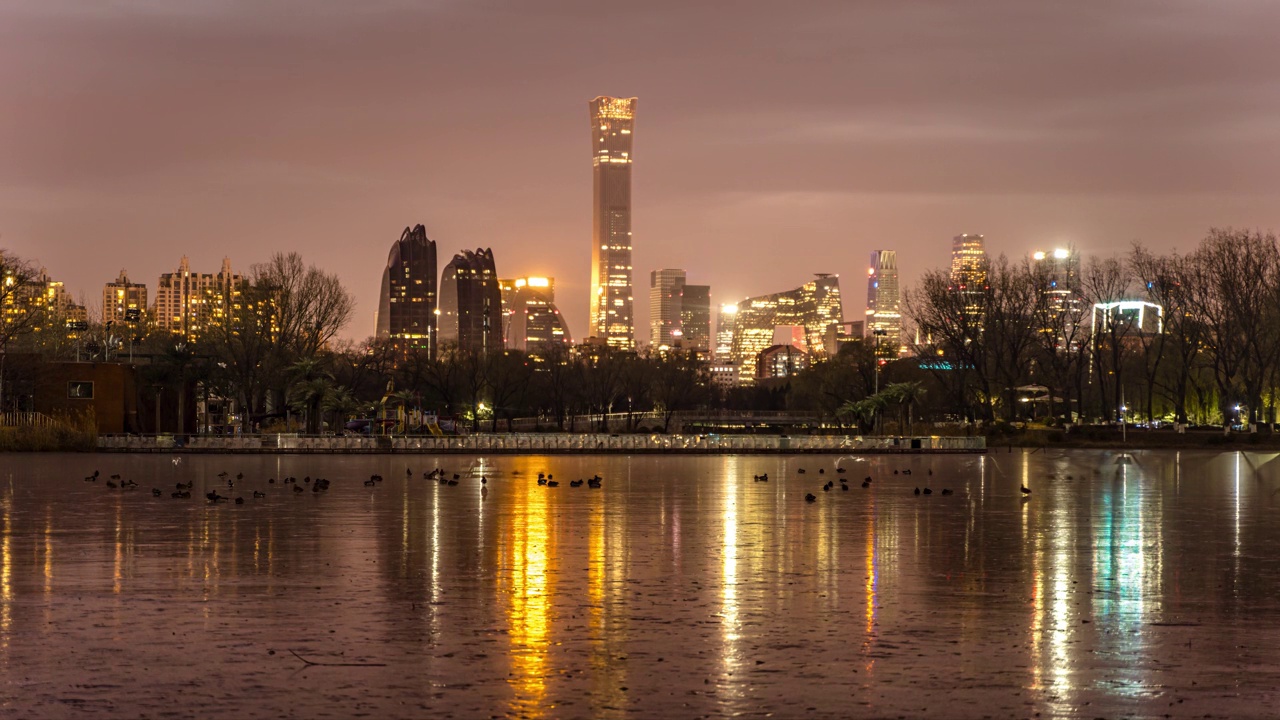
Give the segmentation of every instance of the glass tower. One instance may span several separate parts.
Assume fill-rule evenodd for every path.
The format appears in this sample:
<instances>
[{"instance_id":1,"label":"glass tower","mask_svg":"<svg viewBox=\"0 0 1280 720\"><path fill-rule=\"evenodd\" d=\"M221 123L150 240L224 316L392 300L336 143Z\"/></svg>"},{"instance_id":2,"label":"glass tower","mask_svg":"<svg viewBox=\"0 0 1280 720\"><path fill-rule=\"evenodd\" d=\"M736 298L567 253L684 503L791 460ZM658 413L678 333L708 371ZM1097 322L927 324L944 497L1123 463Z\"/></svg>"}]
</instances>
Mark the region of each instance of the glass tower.
<instances>
[{"instance_id":1,"label":"glass tower","mask_svg":"<svg viewBox=\"0 0 1280 720\"><path fill-rule=\"evenodd\" d=\"M602 339L611 347L630 350L634 345L631 210L631 186L632 136L636 98L619 98L600 96L591 101L593 182L592 268L589 325L588 334Z\"/></svg>"}]
</instances>

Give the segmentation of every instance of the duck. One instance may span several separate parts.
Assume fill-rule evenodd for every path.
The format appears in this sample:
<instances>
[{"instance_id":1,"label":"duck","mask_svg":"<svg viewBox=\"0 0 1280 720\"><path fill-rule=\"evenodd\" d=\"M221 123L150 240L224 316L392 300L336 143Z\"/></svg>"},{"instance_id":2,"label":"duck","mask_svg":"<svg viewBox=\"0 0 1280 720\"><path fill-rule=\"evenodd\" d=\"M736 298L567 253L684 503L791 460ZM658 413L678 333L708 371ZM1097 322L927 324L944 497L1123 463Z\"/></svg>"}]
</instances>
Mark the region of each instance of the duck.
<instances>
[{"instance_id":1,"label":"duck","mask_svg":"<svg viewBox=\"0 0 1280 720\"><path fill-rule=\"evenodd\" d=\"M590 489L599 489L601 486L601 480L597 478L595 479L589 479L587 484Z\"/></svg>"},{"instance_id":2,"label":"duck","mask_svg":"<svg viewBox=\"0 0 1280 720\"><path fill-rule=\"evenodd\" d=\"M216 490L210 490L206 495L207 499L212 502L216 502L220 500L225 500L226 498L217 494Z\"/></svg>"},{"instance_id":3,"label":"duck","mask_svg":"<svg viewBox=\"0 0 1280 720\"><path fill-rule=\"evenodd\" d=\"M96 482L100 474L100 470L96 470L90 475L85 477L84 480L87 482Z\"/></svg>"},{"instance_id":4,"label":"duck","mask_svg":"<svg viewBox=\"0 0 1280 720\"><path fill-rule=\"evenodd\" d=\"M483 475L480 480L482 485L488 484L487 483L487 478Z\"/></svg>"},{"instance_id":5,"label":"duck","mask_svg":"<svg viewBox=\"0 0 1280 720\"><path fill-rule=\"evenodd\" d=\"M927 474L931 476L933 475L933 470L932 468L928 468L927 470Z\"/></svg>"},{"instance_id":6,"label":"duck","mask_svg":"<svg viewBox=\"0 0 1280 720\"><path fill-rule=\"evenodd\" d=\"M114 480L118 480L122 477L121 476L120 474L111 474L110 479Z\"/></svg>"},{"instance_id":7,"label":"duck","mask_svg":"<svg viewBox=\"0 0 1280 720\"><path fill-rule=\"evenodd\" d=\"M275 483L275 479L273 477L268 479L268 483L270 484L274 484Z\"/></svg>"},{"instance_id":8,"label":"duck","mask_svg":"<svg viewBox=\"0 0 1280 720\"><path fill-rule=\"evenodd\" d=\"M239 505L243 505L244 503L244 498L239 496L234 499L235 504Z\"/></svg>"},{"instance_id":9,"label":"duck","mask_svg":"<svg viewBox=\"0 0 1280 720\"><path fill-rule=\"evenodd\" d=\"M171 497L179 499L184 498L189 498L191 493L184 491L176 491L171 493Z\"/></svg>"},{"instance_id":10,"label":"duck","mask_svg":"<svg viewBox=\"0 0 1280 720\"><path fill-rule=\"evenodd\" d=\"M162 491L158 488L153 488L152 490L152 494L154 497L158 497L162 496Z\"/></svg>"},{"instance_id":11,"label":"duck","mask_svg":"<svg viewBox=\"0 0 1280 720\"><path fill-rule=\"evenodd\" d=\"M584 480L578 479L580 480L574 480L570 482L570 487L579 487L584 484Z\"/></svg>"},{"instance_id":12,"label":"duck","mask_svg":"<svg viewBox=\"0 0 1280 720\"><path fill-rule=\"evenodd\" d=\"M406 468L406 476L411 477L413 473L411 469L410 468Z\"/></svg>"},{"instance_id":13,"label":"duck","mask_svg":"<svg viewBox=\"0 0 1280 720\"><path fill-rule=\"evenodd\" d=\"M539 477L537 481L538 486L543 486L547 485L548 481L543 477Z\"/></svg>"},{"instance_id":14,"label":"duck","mask_svg":"<svg viewBox=\"0 0 1280 720\"><path fill-rule=\"evenodd\" d=\"M866 489L871 487L871 485L870 481L864 481L861 485L862 489Z\"/></svg>"},{"instance_id":15,"label":"duck","mask_svg":"<svg viewBox=\"0 0 1280 720\"><path fill-rule=\"evenodd\" d=\"M846 473L847 469L843 467L837 467L836 472L840 474Z\"/></svg>"},{"instance_id":16,"label":"duck","mask_svg":"<svg viewBox=\"0 0 1280 720\"><path fill-rule=\"evenodd\" d=\"M807 471L803 468L796 469L798 474L805 474L806 472Z\"/></svg>"},{"instance_id":17,"label":"duck","mask_svg":"<svg viewBox=\"0 0 1280 720\"><path fill-rule=\"evenodd\" d=\"M806 501L811 503L816 501L817 497L811 493L809 493L804 496Z\"/></svg>"},{"instance_id":18,"label":"duck","mask_svg":"<svg viewBox=\"0 0 1280 720\"><path fill-rule=\"evenodd\" d=\"M266 492L256 491L257 490L253 491L253 497L256 498L265 498L266 494L264 493Z\"/></svg>"},{"instance_id":19,"label":"duck","mask_svg":"<svg viewBox=\"0 0 1280 720\"><path fill-rule=\"evenodd\" d=\"M846 484L842 482L841 487L842 491L848 491L850 487Z\"/></svg>"},{"instance_id":20,"label":"duck","mask_svg":"<svg viewBox=\"0 0 1280 720\"><path fill-rule=\"evenodd\" d=\"M921 494L921 491L919 487L914 488L914 495L918 495L917 496Z\"/></svg>"},{"instance_id":21,"label":"duck","mask_svg":"<svg viewBox=\"0 0 1280 720\"><path fill-rule=\"evenodd\" d=\"M557 481L549 480L546 484L547 487L557 487L559 486L559 482Z\"/></svg>"},{"instance_id":22,"label":"duck","mask_svg":"<svg viewBox=\"0 0 1280 720\"><path fill-rule=\"evenodd\" d=\"M106 486L110 489L115 489L117 488L117 484L112 481L108 480L106 484Z\"/></svg>"},{"instance_id":23,"label":"duck","mask_svg":"<svg viewBox=\"0 0 1280 720\"><path fill-rule=\"evenodd\" d=\"M820 468L818 472L820 473L818 474L824 474L825 472L825 468Z\"/></svg>"},{"instance_id":24,"label":"duck","mask_svg":"<svg viewBox=\"0 0 1280 720\"><path fill-rule=\"evenodd\" d=\"M302 488L296 484L293 485L293 490L295 493L299 493L303 492Z\"/></svg>"},{"instance_id":25,"label":"duck","mask_svg":"<svg viewBox=\"0 0 1280 720\"><path fill-rule=\"evenodd\" d=\"M1020 485L1020 490L1024 496L1028 496L1032 493L1030 489L1024 485Z\"/></svg>"},{"instance_id":26,"label":"duck","mask_svg":"<svg viewBox=\"0 0 1280 720\"><path fill-rule=\"evenodd\" d=\"M446 485L448 483L448 479L443 475L441 475L438 482L442 485Z\"/></svg>"},{"instance_id":27,"label":"duck","mask_svg":"<svg viewBox=\"0 0 1280 720\"><path fill-rule=\"evenodd\" d=\"M120 483L122 488L130 488L128 489L136 488L138 484L136 481L130 480L125 480Z\"/></svg>"},{"instance_id":28,"label":"duck","mask_svg":"<svg viewBox=\"0 0 1280 720\"><path fill-rule=\"evenodd\" d=\"M930 495L932 494L932 490L930 488L926 487L922 491L924 495Z\"/></svg>"},{"instance_id":29,"label":"duck","mask_svg":"<svg viewBox=\"0 0 1280 720\"><path fill-rule=\"evenodd\" d=\"M945 496L953 495L953 490L945 488L941 490L941 494Z\"/></svg>"},{"instance_id":30,"label":"duck","mask_svg":"<svg viewBox=\"0 0 1280 720\"><path fill-rule=\"evenodd\" d=\"M363 482L364 486L366 486L371 487L376 485L376 481L375 481L371 479Z\"/></svg>"},{"instance_id":31,"label":"duck","mask_svg":"<svg viewBox=\"0 0 1280 720\"><path fill-rule=\"evenodd\" d=\"M376 482L380 482L383 481L383 477L379 474L374 474L370 476L370 479Z\"/></svg>"},{"instance_id":32,"label":"duck","mask_svg":"<svg viewBox=\"0 0 1280 720\"><path fill-rule=\"evenodd\" d=\"M459 480L449 480L447 484L449 486L456 486L459 484Z\"/></svg>"},{"instance_id":33,"label":"duck","mask_svg":"<svg viewBox=\"0 0 1280 720\"><path fill-rule=\"evenodd\" d=\"M244 476L242 472L240 472L236 474L235 478L238 480L242 480Z\"/></svg>"},{"instance_id":34,"label":"duck","mask_svg":"<svg viewBox=\"0 0 1280 720\"><path fill-rule=\"evenodd\" d=\"M225 470L220 472L217 476L221 478L225 478L230 474Z\"/></svg>"},{"instance_id":35,"label":"duck","mask_svg":"<svg viewBox=\"0 0 1280 720\"><path fill-rule=\"evenodd\" d=\"M822 488L824 492L829 492L831 489L831 485L830 483L822 485Z\"/></svg>"}]
</instances>

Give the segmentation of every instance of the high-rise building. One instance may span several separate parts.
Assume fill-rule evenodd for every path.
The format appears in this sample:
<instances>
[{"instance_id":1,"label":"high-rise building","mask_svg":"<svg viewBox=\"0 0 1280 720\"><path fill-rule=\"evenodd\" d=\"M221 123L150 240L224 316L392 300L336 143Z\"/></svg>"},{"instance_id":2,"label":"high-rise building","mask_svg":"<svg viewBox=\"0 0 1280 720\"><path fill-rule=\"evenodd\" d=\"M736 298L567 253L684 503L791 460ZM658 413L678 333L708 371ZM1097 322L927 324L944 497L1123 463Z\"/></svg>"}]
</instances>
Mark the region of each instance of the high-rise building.
<instances>
[{"instance_id":1,"label":"high-rise building","mask_svg":"<svg viewBox=\"0 0 1280 720\"><path fill-rule=\"evenodd\" d=\"M737 304L729 303L720 305L717 321L716 337L714 354L716 359L720 361L727 361L731 359L734 334L735 319L738 308Z\"/></svg>"},{"instance_id":2,"label":"high-rise building","mask_svg":"<svg viewBox=\"0 0 1280 720\"><path fill-rule=\"evenodd\" d=\"M26 277L15 273L6 275L2 280L8 289L0 293L0 325L21 326L36 333L47 335L52 332L64 330L69 322L83 322L88 319L84 306L76 303L62 281L52 280L44 267Z\"/></svg>"},{"instance_id":3,"label":"high-rise building","mask_svg":"<svg viewBox=\"0 0 1280 720\"><path fill-rule=\"evenodd\" d=\"M224 258L220 272L216 274L191 272L188 257L182 256L177 272L161 274L157 284L154 313L157 329L194 341L216 324L229 319L240 304L242 277L232 272L229 258Z\"/></svg>"},{"instance_id":4,"label":"high-rise building","mask_svg":"<svg viewBox=\"0 0 1280 720\"><path fill-rule=\"evenodd\" d=\"M400 350L421 349L434 356L437 342L437 254L436 243L428 238L423 225L419 224L411 228L406 227L399 240L392 245L382 279L377 320L377 337L390 339Z\"/></svg>"},{"instance_id":5,"label":"high-rise building","mask_svg":"<svg viewBox=\"0 0 1280 720\"><path fill-rule=\"evenodd\" d=\"M536 359L541 357L547 347L558 344L569 346L573 343L568 328L554 301L554 279L542 276L499 280L503 310L503 327L506 347L522 351Z\"/></svg>"},{"instance_id":6,"label":"high-rise building","mask_svg":"<svg viewBox=\"0 0 1280 720\"><path fill-rule=\"evenodd\" d=\"M899 356L902 350L902 334L899 281L896 252L890 249L871 252L868 274L868 298L864 328L870 337L877 355L883 358L891 358Z\"/></svg>"},{"instance_id":7,"label":"high-rise building","mask_svg":"<svg viewBox=\"0 0 1280 720\"><path fill-rule=\"evenodd\" d=\"M637 98L619 98L600 96L589 102L592 126L593 198L592 268L589 326L588 334L604 340L611 347L629 349L634 346L631 209L632 136Z\"/></svg>"},{"instance_id":8,"label":"high-rise building","mask_svg":"<svg viewBox=\"0 0 1280 720\"><path fill-rule=\"evenodd\" d=\"M680 323L684 348L707 354L712 348L711 337L711 294L709 285L689 285L685 284L681 300Z\"/></svg>"},{"instance_id":9,"label":"high-rise building","mask_svg":"<svg viewBox=\"0 0 1280 720\"><path fill-rule=\"evenodd\" d=\"M147 285L130 282L125 271L121 270L117 279L113 282L105 284L103 291L102 314L102 324L112 323L119 325L141 326L147 307Z\"/></svg>"},{"instance_id":10,"label":"high-rise building","mask_svg":"<svg viewBox=\"0 0 1280 720\"><path fill-rule=\"evenodd\" d=\"M1032 254L1035 269L1040 275L1051 309L1058 312L1069 309L1078 309L1081 303L1079 291L1080 257L1078 252L1072 248L1057 248L1051 251L1037 251Z\"/></svg>"},{"instance_id":11,"label":"high-rise building","mask_svg":"<svg viewBox=\"0 0 1280 720\"><path fill-rule=\"evenodd\" d=\"M671 348L682 335L681 320L682 296L686 278L685 271L680 269L663 269L650 272L650 343L655 347L667 346Z\"/></svg>"},{"instance_id":12,"label":"high-rise building","mask_svg":"<svg viewBox=\"0 0 1280 720\"><path fill-rule=\"evenodd\" d=\"M831 327L844 324L838 275L818 274L816 279L794 290L742 300L736 306L730 356L739 368L741 384L750 385L756 378L760 353L774 344L775 330L778 326L802 326L806 349L814 358L824 358L837 352L839 348L827 348L827 338Z\"/></svg>"},{"instance_id":13,"label":"high-rise building","mask_svg":"<svg viewBox=\"0 0 1280 720\"><path fill-rule=\"evenodd\" d=\"M456 255L443 271L440 285L438 329L440 342L455 342L460 350L466 352L485 353L503 348L502 299L492 249L481 248L474 251L466 250Z\"/></svg>"},{"instance_id":14,"label":"high-rise building","mask_svg":"<svg viewBox=\"0 0 1280 720\"><path fill-rule=\"evenodd\" d=\"M963 234L953 237L950 275L952 283L962 289L977 288L985 284L987 257L984 242L984 236L980 234Z\"/></svg>"}]
</instances>

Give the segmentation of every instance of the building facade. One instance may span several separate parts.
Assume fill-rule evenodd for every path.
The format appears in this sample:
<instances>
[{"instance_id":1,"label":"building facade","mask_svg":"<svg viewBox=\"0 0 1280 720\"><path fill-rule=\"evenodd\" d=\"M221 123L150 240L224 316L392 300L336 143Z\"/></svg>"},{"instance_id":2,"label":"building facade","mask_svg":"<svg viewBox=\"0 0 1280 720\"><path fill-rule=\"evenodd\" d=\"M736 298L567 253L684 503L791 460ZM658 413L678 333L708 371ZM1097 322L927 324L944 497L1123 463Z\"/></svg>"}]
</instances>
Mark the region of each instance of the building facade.
<instances>
[{"instance_id":1,"label":"building facade","mask_svg":"<svg viewBox=\"0 0 1280 720\"><path fill-rule=\"evenodd\" d=\"M540 359L549 346L559 345L572 346L572 339L568 327L554 301L554 278L528 277L500 280L502 303L503 328L506 348L522 351L534 359Z\"/></svg>"},{"instance_id":2,"label":"building facade","mask_svg":"<svg viewBox=\"0 0 1280 720\"><path fill-rule=\"evenodd\" d=\"M449 342L456 343L458 349L465 352L484 353L503 349L502 299L492 249L480 248L475 251L465 250L455 256L442 273L439 294L438 334L441 343Z\"/></svg>"},{"instance_id":3,"label":"building facade","mask_svg":"<svg viewBox=\"0 0 1280 720\"><path fill-rule=\"evenodd\" d=\"M877 356L883 358L898 357L903 348L899 279L896 252L891 250L879 250L871 253L868 275L868 298L864 327L873 343Z\"/></svg>"},{"instance_id":4,"label":"building facade","mask_svg":"<svg viewBox=\"0 0 1280 720\"><path fill-rule=\"evenodd\" d=\"M838 275L818 274L816 279L794 290L746 299L736 304L730 358L738 365L741 384L748 385L755 381L760 353L774 344L775 329L780 326L802 326L806 351L814 358L824 358L835 353L839 349L826 347L830 328L844 324Z\"/></svg>"},{"instance_id":5,"label":"building facade","mask_svg":"<svg viewBox=\"0 0 1280 720\"><path fill-rule=\"evenodd\" d=\"M631 183L632 143L636 98L619 98L600 96L589 103L592 128L593 197L592 265L589 325L589 335L601 338L611 347L625 349L634 348L631 209Z\"/></svg>"},{"instance_id":6,"label":"building facade","mask_svg":"<svg viewBox=\"0 0 1280 720\"><path fill-rule=\"evenodd\" d=\"M685 284L681 300L680 320L683 347L706 355L712 350L711 311L711 293L709 285L691 285Z\"/></svg>"},{"instance_id":7,"label":"building facade","mask_svg":"<svg viewBox=\"0 0 1280 720\"><path fill-rule=\"evenodd\" d=\"M407 351L412 349L424 350L434 357L437 341L437 254L436 243L428 238L423 225L419 224L411 228L406 227L399 240L392 245L382 279L376 325L376 337L390 339L398 348Z\"/></svg>"},{"instance_id":8,"label":"building facade","mask_svg":"<svg viewBox=\"0 0 1280 720\"><path fill-rule=\"evenodd\" d=\"M102 323L107 324L141 326L145 321L145 316L148 305L147 286L143 284L130 282L125 270L121 270L116 280L104 286L102 300Z\"/></svg>"},{"instance_id":9,"label":"building facade","mask_svg":"<svg viewBox=\"0 0 1280 720\"><path fill-rule=\"evenodd\" d=\"M1057 248L1050 251L1035 251L1032 255L1033 265L1040 277L1040 281L1048 298L1050 309L1055 312L1080 310L1080 255L1074 248Z\"/></svg>"},{"instance_id":10,"label":"building facade","mask_svg":"<svg viewBox=\"0 0 1280 720\"><path fill-rule=\"evenodd\" d=\"M158 280L153 314L157 329L195 341L212 327L229 319L239 305L243 279L232 271L229 258L224 258L221 270L216 274L191 272L188 257L182 256L177 272L162 274Z\"/></svg>"},{"instance_id":11,"label":"building facade","mask_svg":"<svg viewBox=\"0 0 1280 720\"><path fill-rule=\"evenodd\" d=\"M681 319L682 297L686 279L685 271L681 269L663 269L650 272L649 312L650 316L650 343L655 347L674 347L682 335Z\"/></svg>"}]
</instances>

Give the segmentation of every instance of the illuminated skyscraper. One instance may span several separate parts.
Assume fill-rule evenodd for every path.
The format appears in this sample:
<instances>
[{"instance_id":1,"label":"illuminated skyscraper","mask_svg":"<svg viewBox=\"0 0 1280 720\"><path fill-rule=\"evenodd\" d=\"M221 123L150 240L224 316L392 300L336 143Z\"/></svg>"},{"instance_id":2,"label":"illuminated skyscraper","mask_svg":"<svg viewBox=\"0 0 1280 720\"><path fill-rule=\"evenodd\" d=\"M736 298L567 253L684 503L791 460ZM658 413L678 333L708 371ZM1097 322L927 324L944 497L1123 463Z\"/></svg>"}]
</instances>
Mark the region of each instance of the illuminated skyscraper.
<instances>
[{"instance_id":1,"label":"illuminated skyscraper","mask_svg":"<svg viewBox=\"0 0 1280 720\"><path fill-rule=\"evenodd\" d=\"M1058 248L1051 251L1035 251L1032 256L1034 267L1041 277L1050 306L1055 311L1060 312L1064 310L1079 310L1081 301L1079 291L1080 256L1078 252L1070 248Z\"/></svg>"},{"instance_id":2,"label":"illuminated skyscraper","mask_svg":"<svg viewBox=\"0 0 1280 720\"><path fill-rule=\"evenodd\" d=\"M106 284L103 291L102 318L103 324L112 323L122 327L126 324L136 327L141 327L147 307L147 288L145 284L134 283L130 282L125 271L122 269L117 280Z\"/></svg>"},{"instance_id":3,"label":"illuminated skyscraper","mask_svg":"<svg viewBox=\"0 0 1280 720\"><path fill-rule=\"evenodd\" d=\"M735 320L738 307L735 303L721 304L717 318L716 339L714 354L717 360L726 361L731 360Z\"/></svg>"},{"instance_id":4,"label":"illuminated skyscraper","mask_svg":"<svg viewBox=\"0 0 1280 720\"><path fill-rule=\"evenodd\" d=\"M240 305L242 277L232 273L230 259L225 257L219 274L194 273L190 271L188 258L183 256L177 273L162 274L158 280L155 305L156 328L184 337L190 341L196 340L214 324L229 319Z\"/></svg>"},{"instance_id":5,"label":"illuminated skyscraper","mask_svg":"<svg viewBox=\"0 0 1280 720\"><path fill-rule=\"evenodd\" d=\"M711 337L711 300L710 287L706 285L690 285L686 284L683 289L681 301L680 319L683 347L703 353L709 352L712 348Z\"/></svg>"},{"instance_id":6,"label":"illuminated skyscraper","mask_svg":"<svg viewBox=\"0 0 1280 720\"><path fill-rule=\"evenodd\" d=\"M682 296L686 279L685 271L680 269L663 269L651 271L649 312L650 316L650 342L654 347L664 346L671 347L675 345L675 341L682 336L681 318Z\"/></svg>"},{"instance_id":7,"label":"illuminated skyscraper","mask_svg":"<svg viewBox=\"0 0 1280 720\"><path fill-rule=\"evenodd\" d=\"M536 359L550 345L571 345L572 340L567 325L554 302L554 279L543 277L501 279L504 331L506 347L522 351Z\"/></svg>"},{"instance_id":8,"label":"illuminated skyscraper","mask_svg":"<svg viewBox=\"0 0 1280 720\"><path fill-rule=\"evenodd\" d=\"M400 239L392 246L382 280L377 321L377 337L388 338L401 349L424 349L434 357L437 338L437 324L435 312L437 307L437 266L436 243L427 237L424 226L419 224L411 228L406 227Z\"/></svg>"},{"instance_id":9,"label":"illuminated skyscraper","mask_svg":"<svg viewBox=\"0 0 1280 720\"><path fill-rule=\"evenodd\" d=\"M987 257L984 244L984 236L980 234L963 234L954 236L951 263L951 282L964 289L981 287L985 283Z\"/></svg>"},{"instance_id":10,"label":"illuminated skyscraper","mask_svg":"<svg viewBox=\"0 0 1280 720\"><path fill-rule=\"evenodd\" d=\"M950 277L953 291L959 293L964 300L967 314L972 318L981 318L986 284L987 260L984 244L984 236L979 234L962 234L954 237L953 242Z\"/></svg>"},{"instance_id":11,"label":"illuminated skyscraper","mask_svg":"<svg viewBox=\"0 0 1280 720\"><path fill-rule=\"evenodd\" d=\"M868 273L868 297L865 328L873 343L876 353L881 357L890 358L899 356L902 346L902 336L899 279L895 250L872 251Z\"/></svg>"},{"instance_id":12,"label":"illuminated skyscraper","mask_svg":"<svg viewBox=\"0 0 1280 720\"><path fill-rule=\"evenodd\" d=\"M746 299L736 304L730 357L738 367L741 384L748 385L756 379L759 355L774 344L775 329L779 326L802 326L807 351L816 358L823 358L833 354L839 349L826 347L830 328L844 324L838 276L827 274L818 274L816 279L794 290ZM720 321L724 321L724 309Z\"/></svg>"},{"instance_id":13,"label":"illuminated skyscraper","mask_svg":"<svg viewBox=\"0 0 1280 720\"><path fill-rule=\"evenodd\" d=\"M474 251L466 250L455 256L443 271L440 285L438 326L440 342L456 342L459 349L466 352L485 353L503 348L502 303L492 249L478 249Z\"/></svg>"},{"instance_id":14,"label":"illuminated skyscraper","mask_svg":"<svg viewBox=\"0 0 1280 720\"><path fill-rule=\"evenodd\" d=\"M619 98L600 96L590 102L593 142L593 214L591 291L588 333L604 341L611 347L629 349L634 346L631 209L632 136L636 98Z\"/></svg>"}]
</instances>

